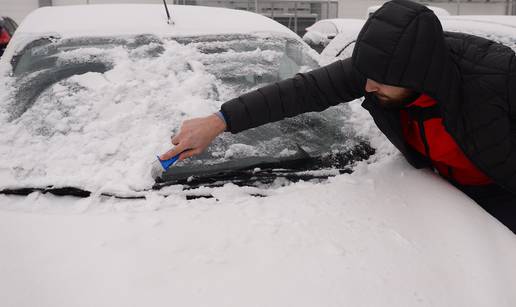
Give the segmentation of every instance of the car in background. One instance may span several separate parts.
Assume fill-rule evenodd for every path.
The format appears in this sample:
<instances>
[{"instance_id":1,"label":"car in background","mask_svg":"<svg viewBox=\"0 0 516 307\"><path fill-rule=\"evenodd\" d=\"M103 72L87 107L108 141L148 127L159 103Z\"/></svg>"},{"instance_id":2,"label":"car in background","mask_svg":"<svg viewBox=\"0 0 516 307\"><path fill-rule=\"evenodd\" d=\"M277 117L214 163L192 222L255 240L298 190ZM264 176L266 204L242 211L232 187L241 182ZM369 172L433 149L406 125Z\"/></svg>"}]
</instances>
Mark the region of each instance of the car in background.
<instances>
[{"instance_id":1,"label":"car in background","mask_svg":"<svg viewBox=\"0 0 516 307\"><path fill-rule=\"evenodd\" d=\"M18 26L16 22L12 19L8 17L1 17L0 15L0 56L2 56L7 45L11 39Z\"/></svg>"},{"instance_id":2,"label":"car in background","mask_svg":"<svg viewBox=\"0 0 516 307\"><path fill-rule=\"evenodd\" d=\"M320 113L311 113L260 127L235 135L225 134L214 142L202 155L177 164L155 182L150 175L150 166L156 155L170 149L170 135L175 133L184 119L217 112L223 102L262 86L318 67L318 55L293 32L273 20L254 13L218 8L190 6L170 6L173 20L168 23L164 7L159 5L90 5L40 8L25 18L0 63L1 85L0 98L1 170L0 191L7 193L27 193L37 190L86 196L93 192L119 196L140 195L151 189L173 184L196 185L221 185L227 182L242 184L270 184L279 177L291 180L320 178L319 168L331 168L333 174L349 170L348 163L368 156L373 151L362 138L358 137L346 119L350 112L348 106L340 105ZM210 16L220 16L225 23L205 23ZM41 153L35 160L33 152Z\"/></svg>"},{"instance_id":3,"label":"car in background","mask_svg":"<svg viewBox=\"0 0 516 307\"><path fill-rule=\"evenodd\" d=\"M315 23L311 27L306 28L306 32L303 39L308 45L314 49L319 53L328 45L330 41L336 37L339 33L352 31L356 29L360 29L364 22L364 20L358 19L344 18L339 19L327 19L321 20Z\"/></svg>"},{"instance_id":4,"label":"car in background","mask_svg":"<svg viewBox=\"0 0 516 307\"><path fill-rule=\"evenodd\" d=\"M335 37L341 33L349 33L352 35L359 32L365 22L364 19L339 18L335 19L326 19L318 21L311 26L307 28L303 39L305 42L319 53L321 53ZM440 18L451 16L449 12L442 8L431 6L427 6ZM382 6L372 6L368 8L367 18L368 17Z\"/></svg>"},{"instance_id":5,"label":"car in background","mask_svg":"<svg viewBox=\"0 0 516 307\"><path fill-rule=\"evenodd\" d=\"M324 49L321 53L321 64L324 65L328 64L338 59L343 59L351 57L355 44L357 38L359 33L366 21L362 19L361 23L357 22L354 22L348 27L346 31L343 31L332 40Z\"/></svg>"},{"instance_id":6,"label":"car in background","mask_svg":"<svg viewBox=\"0 0 516 307\"><path fill-rule=\"evenodd\" d=\"M443 8L434 6L426 6L434 12L436 16L441 17L449 16L451 15L450 12ZM369 17L377 10L382 6L380 5L376 5L374 6L368 7L366 16Z\"/></svg>"},{"instance_id":7,"label":"car in background","mask_svg":"<svg viewBox=\"0 0 516 307\"><path fill-rule=\"evenodd\" d=\"M501 43L516 50L516 35L514 34L516 29L516 16L479 15L462 15L460 16L452 16L440 18L443 27L446 31L459 32L463 32L487 38Z\"/></svg>"},{"instance_id":8,"label":"car in background","mask_svg":"<svg viewBox=\"0 0 516 307\"><path fill-rule=\"evenodd\" d=\"M461 32L475 35L487 38L501 43L516 50L516 38L513 33L516 27L516 16L510 16L476 15L463 15L461 16L443 16L439 17L441 23L443 27L444 31L457 32ZM338 59L343 59L351 57L356 39L361 29L361 25L355 23L350 23L350 30L341 32L338 36L331 41L321 54L321 64L326 65Z\"/></svg>"}]
</instances>

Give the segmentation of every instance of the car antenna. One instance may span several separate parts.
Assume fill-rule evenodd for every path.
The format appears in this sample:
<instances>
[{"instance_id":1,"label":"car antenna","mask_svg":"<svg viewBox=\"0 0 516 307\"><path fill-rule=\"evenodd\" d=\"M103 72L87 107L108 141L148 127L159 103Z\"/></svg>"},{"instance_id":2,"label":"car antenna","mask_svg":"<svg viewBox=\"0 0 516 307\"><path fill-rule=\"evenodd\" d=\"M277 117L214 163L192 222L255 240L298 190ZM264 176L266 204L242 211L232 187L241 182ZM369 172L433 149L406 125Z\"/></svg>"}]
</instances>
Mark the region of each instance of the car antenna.
<instances>
[{"instance_id":1,"label":"car antenna","mask_svg":"<svg viewBox=\"0 0 516 307\"><path fill-rule=\"evenodd\" d=\"M168 8L166 1L167 0L163 0L163 4L164 4L167 16L167 23L173 25L174 25L174 23L171 18Z\"/></svg>"}]
</instances>

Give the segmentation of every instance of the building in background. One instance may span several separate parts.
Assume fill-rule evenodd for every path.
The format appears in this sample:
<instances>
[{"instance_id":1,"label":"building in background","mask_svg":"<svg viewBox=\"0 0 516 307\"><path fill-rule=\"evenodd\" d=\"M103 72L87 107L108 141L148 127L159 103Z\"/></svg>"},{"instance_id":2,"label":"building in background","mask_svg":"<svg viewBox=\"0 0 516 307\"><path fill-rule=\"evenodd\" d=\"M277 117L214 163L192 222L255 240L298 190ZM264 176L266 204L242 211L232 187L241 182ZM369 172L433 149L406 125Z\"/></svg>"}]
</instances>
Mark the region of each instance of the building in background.
<instances>
[{"instance_id":1,"label":"building in background","mask_svg":"<svg viewBox=\"0 0 516 307\"><path fill-rule=\"evenodd\" d=\"M320 19L338 18L339 6L338 1L315 0L309 1L275 0L238 0L234 1L220 0L174 0L174 4L183 4L224 7L229 8L256 12L271 18L286 26L301 36L305 33L305 29Z\"/></svg>"},{"instance_id":2,"label":"building in background","mask_svg":"<svg viewBox=\"0 0 516 307\"><path fill-rule=\"evenodd\" d=\"M386 1L378 0L333 0L329 1L321 0L302 1L286 0L166 0L171 4L181 4L214 6L253 11L272 18L288 27L300 35L304 35L306 27L321 19L336 18L366 18L368 7L382 4ZM419 2L443 8L456 15L516 15L516 0L432 0ZM162 0L0 0L0 15L9 16L20 23L26 15L36 8L43 6L73 5L84 4L127 3L147 3L162 4Z\"/></svg>"}]
</instances>

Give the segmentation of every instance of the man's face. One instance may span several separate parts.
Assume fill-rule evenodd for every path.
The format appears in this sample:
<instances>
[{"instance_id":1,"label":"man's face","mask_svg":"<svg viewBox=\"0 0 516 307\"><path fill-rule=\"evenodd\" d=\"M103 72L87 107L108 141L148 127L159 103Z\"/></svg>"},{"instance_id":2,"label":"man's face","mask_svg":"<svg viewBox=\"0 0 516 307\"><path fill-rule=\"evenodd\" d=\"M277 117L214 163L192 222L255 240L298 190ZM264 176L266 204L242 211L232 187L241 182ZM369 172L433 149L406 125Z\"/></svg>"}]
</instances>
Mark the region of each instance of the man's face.
<instances>
[{"instance_id":1,"label":"man's face","mask_svg":"<svg viewBox=\"0 0 516 307\"><path fill-rule=\"evenodd\" d=\"M382 84L368 78L365 87L366 92L372 93L377 97L380 104L383 107L391 108L400 107L409 102L411 102L410 98L414 97L414 91L406 88L399 87Z\"/></svg>"}]
</instances>

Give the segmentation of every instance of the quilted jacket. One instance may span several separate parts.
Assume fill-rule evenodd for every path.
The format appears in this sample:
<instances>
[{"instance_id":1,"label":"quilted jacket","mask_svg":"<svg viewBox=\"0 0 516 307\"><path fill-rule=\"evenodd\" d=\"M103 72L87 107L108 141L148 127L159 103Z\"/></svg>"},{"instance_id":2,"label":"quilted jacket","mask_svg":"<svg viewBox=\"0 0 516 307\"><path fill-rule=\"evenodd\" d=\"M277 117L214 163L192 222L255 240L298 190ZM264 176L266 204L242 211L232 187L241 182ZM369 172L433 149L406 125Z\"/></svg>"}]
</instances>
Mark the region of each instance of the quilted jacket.
<instances>
[{"instance_id":1,"label":"quilted jacket","mask_svg":"<svg viewBox=\"0 0 516 307\"><path fill-rule=\"evenodd\" d=\"M248 93L224 103L221 109L226 117L229 130L234 133L270 122L312 111L321 111L333 105L365 97L362 106L369 111L378 127L401 152L412 165L419 168L429 166L427 160L408 146L403 138L398 111L380 107L374 95L364 92L366 78L385 84L408 88L428 95L438 102L445 127L469 159L483 172L507 190L516 193L516 63L514 51L504 45L476 36L459 33L443 32L440 22L432 11L420 4L405 0L393 0L385 4L370 17L359 34L352 57L306 73L298 74L292 78L278 82Z\"/></svg>"}]
</instances>

